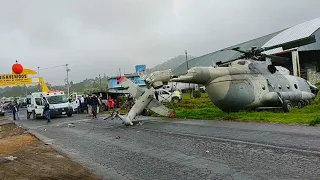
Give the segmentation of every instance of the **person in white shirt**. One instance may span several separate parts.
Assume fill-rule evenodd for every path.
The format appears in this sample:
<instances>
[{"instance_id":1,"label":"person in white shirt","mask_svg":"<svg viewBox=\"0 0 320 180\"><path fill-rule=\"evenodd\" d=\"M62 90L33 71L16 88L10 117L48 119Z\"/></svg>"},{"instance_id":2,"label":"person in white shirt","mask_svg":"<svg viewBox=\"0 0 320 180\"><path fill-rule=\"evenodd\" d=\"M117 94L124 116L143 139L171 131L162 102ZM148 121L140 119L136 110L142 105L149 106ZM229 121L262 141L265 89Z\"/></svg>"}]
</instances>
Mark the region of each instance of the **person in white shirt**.
<instances>
[{"instance_id":1,"label":"person in white shirt","mask_svg":"<svg viewBox=\"0 0 320 180\"><path fill-rule=\"evenodd\" d=\"M80 97L80 103L79 101L80 105L79 109L80 107L80 112L84 112L85 107L84 109L85 101L85 100L83 96Z\"/></svg>"}]
</instances>

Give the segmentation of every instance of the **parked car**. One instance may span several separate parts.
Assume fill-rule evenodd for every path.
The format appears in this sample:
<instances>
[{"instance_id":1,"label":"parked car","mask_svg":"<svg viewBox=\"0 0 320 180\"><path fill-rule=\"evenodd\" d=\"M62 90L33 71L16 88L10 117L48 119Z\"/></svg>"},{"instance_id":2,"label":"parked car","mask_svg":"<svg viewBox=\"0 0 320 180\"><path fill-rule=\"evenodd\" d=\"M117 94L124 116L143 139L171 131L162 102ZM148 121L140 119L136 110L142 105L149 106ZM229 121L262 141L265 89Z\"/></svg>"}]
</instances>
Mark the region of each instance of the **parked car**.
<instances>
[{"instance_id":1,"label":"parked car","mask_svg":"<svg viewBox=\"0 0 320 180\"><path fill-rule=\"evenodd\" d=\"M4 116L5 115L5 111L4 108L2 104L0 104L0 116Z\"/></svg>"},{"instance_id":2,"label":"parked car","mask_svg":"<svg viewBox=\"0 0 320 180\"><path fill-rule=\"evenodd\" d=\"M206 91L206 87L205 86L201 86L199 89L201 93L205 93Z\"/></svg>"},{"instance_id":3,"label":"parked car","mask_svg":"<svg viewBox=\"0 0 320 180\"><path fill-rule=\"evenodd\" d=\"M172 92L174 93L172 93L165 89L158 89L156 90L158 93L158 97L160 102L170 102L177 103L182 100L180 91L179 93Z\"/></svg>"}]
</instances>

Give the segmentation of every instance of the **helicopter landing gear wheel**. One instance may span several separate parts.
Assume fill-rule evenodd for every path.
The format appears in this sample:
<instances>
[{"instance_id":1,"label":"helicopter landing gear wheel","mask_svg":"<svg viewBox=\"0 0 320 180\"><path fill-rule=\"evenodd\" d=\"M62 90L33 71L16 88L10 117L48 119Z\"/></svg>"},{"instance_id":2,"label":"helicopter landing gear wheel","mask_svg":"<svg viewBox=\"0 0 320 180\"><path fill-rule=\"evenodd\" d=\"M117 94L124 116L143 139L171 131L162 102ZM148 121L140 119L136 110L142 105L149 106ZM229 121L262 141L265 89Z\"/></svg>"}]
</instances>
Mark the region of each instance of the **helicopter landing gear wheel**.
<instances>
[{"instance_id":1,"label":"helicopter landing gear wheel","mask_svg":"<svg viewBox=\"0 0 320 180\"><path fill-rule=\"evenodd\" d=\"M134 127L136 125L139 124L141 123L139 121L136 121L132 122Z\"/></svg>"},{"instance_id":2,"label":"helicopter landing gear wheel","mask_svg":"<svg viewBox=\"0 0 320 180\"><path fill-rule=\"evenodd\" d=\"M293 107L291 102L287 100L285 100L282 105L282 108L284 112L290 112L291 111Z\"/></svg>"},{"instance_id":3,"label":"helicopter landing gear wheel","mask_svg":"<svg viewBox=\"0 0 320 180\"><path fill-rule=\"evenodd\" d=\"M300 109L304 106L304 103L301 101L300 100L297 104L297 108Z\"/></svg>"}]
</instances>

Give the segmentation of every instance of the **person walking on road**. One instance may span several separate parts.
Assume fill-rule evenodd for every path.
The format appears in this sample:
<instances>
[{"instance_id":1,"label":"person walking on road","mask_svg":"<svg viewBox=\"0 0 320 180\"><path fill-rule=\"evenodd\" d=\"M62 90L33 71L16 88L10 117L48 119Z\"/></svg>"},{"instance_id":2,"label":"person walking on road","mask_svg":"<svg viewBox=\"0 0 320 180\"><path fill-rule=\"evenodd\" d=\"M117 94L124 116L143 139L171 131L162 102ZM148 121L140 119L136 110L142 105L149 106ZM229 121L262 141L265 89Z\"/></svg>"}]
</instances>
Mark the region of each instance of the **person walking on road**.
<instances>
[{"instance_id":1,"label":"person walking on road","mask_svg":"<svg viewBox=\"0 0 320 180\"><path fill-rule=\"evenodd\" d=\"M93 118L97 118L97 110L99 103L99 101L96 95L93 95L92 99L91 100L92 110Z\"/></svg>"},{"instance_id":2,"label":"person walking on road","mask_svg":"<svg viewBox=\"0 0 320 180\"><path fill-rule=\"evenodd\" d=\"M51 122L50 119L50 109L49 104L45 98L44 96L43 98L44 103L44 107L43 111L44 109L44 114L47 120L47 122Z\"/></svg>"},{"instance_id":3,"label":"person walking on road","mask_svg":"<svg viewBox=\"0 0 320 180\"><path fill-rule=\"evenodd\" d=\"M13 114L13 119L16 120L20 120L19 113L19 108L17 103L16 102L13 106L12 112Z\"/></svg>"}]
</instances>

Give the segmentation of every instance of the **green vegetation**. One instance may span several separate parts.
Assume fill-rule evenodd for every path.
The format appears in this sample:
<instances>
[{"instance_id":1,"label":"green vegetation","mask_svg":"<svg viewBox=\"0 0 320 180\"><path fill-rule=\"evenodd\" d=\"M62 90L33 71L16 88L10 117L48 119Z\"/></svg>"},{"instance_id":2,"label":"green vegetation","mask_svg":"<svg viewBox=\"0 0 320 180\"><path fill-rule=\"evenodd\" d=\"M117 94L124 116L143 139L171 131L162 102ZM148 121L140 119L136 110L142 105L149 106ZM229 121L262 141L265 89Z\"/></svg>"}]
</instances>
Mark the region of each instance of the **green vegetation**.
<instances>
[{"instance_id":1,"label":"green vegetation","mask_svg":"<svg viewBox=\"0 0 320 180\"><path fill-rule=\"evenodd\" d=\"M201 96L201 92L198 90L197 90L193 92L193 97L196 98L200 98Z\"/></svg>"},{"instance_id":2,"label":"green vegetation","mask_svg":"<svg viewBox=\"0 0 320 180\"><path fill-rule=\"evenodd\" d=\"M215 107L208 97L207 93L203 93L201 98L190 98L190 94L186 93L188 94L183 94L181 102L175 105L171 104L166 104L167 107L175 110L176 113L173 118L201 119L227 120L238 121L242 121L249 122L247 121L262 122L282 123L287 124L309 124L311 125L320 124L320 100L319 95L312 104L301 109L295 108L289 113L284 113L279 110L272 110L256 111L232 113L226 113Z\"/></svg>"}]
</instances>

